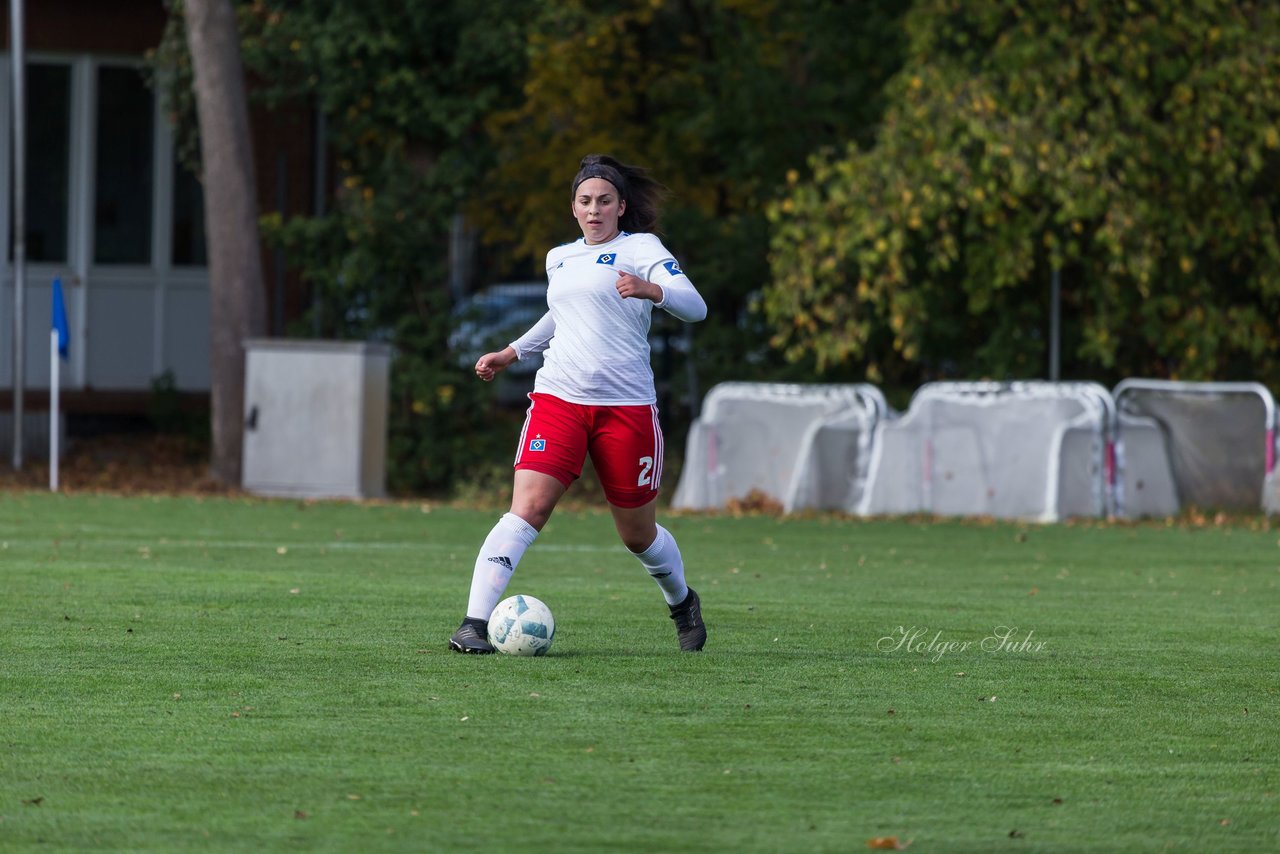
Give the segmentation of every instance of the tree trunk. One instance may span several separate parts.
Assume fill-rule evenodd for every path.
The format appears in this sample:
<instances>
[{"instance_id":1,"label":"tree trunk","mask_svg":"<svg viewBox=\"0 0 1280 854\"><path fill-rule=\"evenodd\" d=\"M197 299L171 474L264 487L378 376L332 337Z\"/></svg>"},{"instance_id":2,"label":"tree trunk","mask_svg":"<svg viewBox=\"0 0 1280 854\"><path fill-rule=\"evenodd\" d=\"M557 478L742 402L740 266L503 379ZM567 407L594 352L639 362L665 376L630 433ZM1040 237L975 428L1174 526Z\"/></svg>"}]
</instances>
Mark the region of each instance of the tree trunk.
<instances>
[{"instance_id":1,"label":"tree trunk","mask_svg":"<svg viewBox=\"0 0 1280 854\"><path fill-rule=\"evenodd\" d=\"M192 60L201 146L204 199L210 274L212 477L229 486L240 486L244 415L244 340L265 333L266 308L261 261L254 165L245 84L232 0L185 0L186 35Z\"/></svg>"}]
</instances>

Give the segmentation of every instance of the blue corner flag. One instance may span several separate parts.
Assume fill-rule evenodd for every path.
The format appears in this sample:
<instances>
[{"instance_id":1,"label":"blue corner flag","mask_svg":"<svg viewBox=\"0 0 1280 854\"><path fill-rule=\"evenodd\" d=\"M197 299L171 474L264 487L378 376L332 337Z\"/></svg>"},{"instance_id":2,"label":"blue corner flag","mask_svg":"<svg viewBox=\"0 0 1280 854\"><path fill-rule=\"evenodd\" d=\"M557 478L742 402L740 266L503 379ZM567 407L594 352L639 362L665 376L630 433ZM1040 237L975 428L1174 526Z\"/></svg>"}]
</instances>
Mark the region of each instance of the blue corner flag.
<instances>
[{"instance_id":1,"label":"blue corner flag","mask_svg":"<svg viewBox=\"0 0 1280 854\"><path fill-rule=\"evenodd\" d=\"M68 358L69 336L69 331L60 278L56 276L53 282L52 303L52 329L58 333L58 353L64 359Z\"/></svg>"}]
</instances>

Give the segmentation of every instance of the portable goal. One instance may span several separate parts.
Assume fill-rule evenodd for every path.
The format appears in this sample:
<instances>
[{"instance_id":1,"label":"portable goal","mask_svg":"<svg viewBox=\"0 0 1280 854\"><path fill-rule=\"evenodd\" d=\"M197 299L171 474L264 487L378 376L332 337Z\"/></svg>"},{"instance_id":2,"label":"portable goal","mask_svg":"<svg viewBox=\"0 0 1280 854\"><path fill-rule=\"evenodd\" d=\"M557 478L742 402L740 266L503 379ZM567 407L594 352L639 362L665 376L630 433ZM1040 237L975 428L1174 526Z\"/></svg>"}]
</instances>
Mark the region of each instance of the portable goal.
<instances>
[{"instance_id":1,"label":"portable goal","mask_svg":"<svg viewBox=\"0 0 1280 854\"><path fill-rule=\"evenodd\" d=\"M830 509L852 511L861 500L874 428L890 414L881 391L868 384L822 384L808 385L729 382L714 386L706 395L700 415L690 427L681 477L672 503L682 509L716 509L757 492L777 502L788 512L803 509Z\"/></svg>"},{"instance_id":2,"label":"portable goal","mask_svg":"<svg viewBox=\"0 0 1280 854\"><path fill-rule=\"evenodd\" d=\"M1111 444L1115 408L1105 387L1090 383L1012 382L943 382L926 384L916 392L905 415L877 426L866 488L857 511L863 515L929 514L1012 518L1052 521L1074 516L1104 516L1110 514Z\"/></svg>"},{"instance_id":3,"label":"portable goal","mask_svg":"<svg viewBox=\"0 0 1280 854\"><path fill-rule=\"evenodd\" d=\"M1184 382L1127 378L1112 392L1119 413L1117 498L1119 513L1131 517L1168 515L1190 508L1276 512L1277 506L1275 469L1276 405L1267 387L1254 382Z\"/></svg>"}]
</instances>

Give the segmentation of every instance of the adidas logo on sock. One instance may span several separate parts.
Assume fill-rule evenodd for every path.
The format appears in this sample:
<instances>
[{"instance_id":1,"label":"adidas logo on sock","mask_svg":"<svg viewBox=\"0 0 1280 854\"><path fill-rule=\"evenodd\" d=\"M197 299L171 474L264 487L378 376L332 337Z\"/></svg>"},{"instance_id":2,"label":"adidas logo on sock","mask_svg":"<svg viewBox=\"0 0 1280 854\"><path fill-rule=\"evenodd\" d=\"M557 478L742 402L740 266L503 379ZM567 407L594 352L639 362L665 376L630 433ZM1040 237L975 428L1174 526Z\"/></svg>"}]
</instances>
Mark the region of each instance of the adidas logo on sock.
<instances>
[{"instance_id":1,"label":"adidas logo on sock","mask_svg":"<svg viewBox=\"0 0 1280 854\"><path fill-rule=\"evenodd\" d=\"M488 559L489 562L493 562L499 564L509 571L513 571L513 566L510 558L503 556L498 557L492 557Z\"/></svg>"},{"instance_id":2,"label":"adidas logo on sock","mask_svg":"<svg viewBox=\"0 0 1280 854\"><path fill-rule=\"evenodd\" d=\"M672 574L670 571L666 572L650 573L651 577L655 579L660 579L668 577Z\"/></svg>"}]
</instances>

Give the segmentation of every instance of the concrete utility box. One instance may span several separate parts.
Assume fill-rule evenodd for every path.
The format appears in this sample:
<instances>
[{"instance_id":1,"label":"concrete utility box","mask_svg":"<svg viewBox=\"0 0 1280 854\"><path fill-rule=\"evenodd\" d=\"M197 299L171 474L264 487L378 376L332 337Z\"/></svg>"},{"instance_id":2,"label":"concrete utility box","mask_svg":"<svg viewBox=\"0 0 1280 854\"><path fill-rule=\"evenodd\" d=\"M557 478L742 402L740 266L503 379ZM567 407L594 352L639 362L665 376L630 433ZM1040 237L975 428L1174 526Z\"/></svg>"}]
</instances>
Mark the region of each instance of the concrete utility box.
<instances>
[{"instance_id":1,"label":"concrete utility box","mask_svg":"<svg viewBox=\"0 0 1280 854\"><path fill-rule=\"evenodd\" d=\"M328 341L255 339L246 341L245 432L243 447L243 486L247 491L270 496L367 498L385 495L386 442L389 389L390 346L378 344Z\"/></svg>"}]
</instances>

